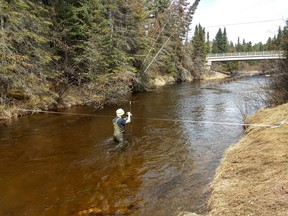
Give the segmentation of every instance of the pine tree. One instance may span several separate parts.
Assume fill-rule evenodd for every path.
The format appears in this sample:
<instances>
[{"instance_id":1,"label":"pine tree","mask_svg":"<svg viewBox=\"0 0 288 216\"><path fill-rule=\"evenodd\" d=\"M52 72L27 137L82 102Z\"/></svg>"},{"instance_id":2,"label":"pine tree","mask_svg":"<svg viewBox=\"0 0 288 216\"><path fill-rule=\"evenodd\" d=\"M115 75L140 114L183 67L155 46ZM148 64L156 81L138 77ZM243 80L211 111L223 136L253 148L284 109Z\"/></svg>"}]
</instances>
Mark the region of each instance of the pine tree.
<instances>
[{"instance_id":1,"label":"pine tree","mask_svg":"<svg viewBox=\"0 0 288 216\"><path fill-rule=\"evenodd\" d=\"M169 68L170 68L172 59L170 54L171 50L169 46L170 45L171 31L173 25L173 21L171 20L170 11L171 7L168 0L154 0L156 1L146 0L146 9L148 16L145 24L146 28L146 40L148 43L148 51L144 54L144 58L141 64L141 73L144 78L150 73L150 71L156 72L160 71L163 73L167 73L167 67L168 63L170 64Z\"/></svg>"},{"instance_id":2,"label":"pine tree","mask_svg":"<svg viewBox=\"0 0 288 216\"><path fill-rule=\"evenodd\" d=\"M277 34L275 43L277 51L278 50L282 50L282 48L284 40L284 35L282 30L280 26L278 29L278 33Z\"/></svg>"},{"instance_id":3,"label":"pine tree","mask_svg":"<svg viewBox=\"0 0 288 216\"><path fill-rule=\"evenodd\" d=\"M247 44L246 48L246 52L251 52L253 50L252 47L252 43L250 40Z\"/></svg>"},{"instance_id":4,"label":"pine tree","mask_svg":"<svg viewBox=\"0 0 288 216\"><path fill-rule=\"evenodd\" d=\"M207 32L207 34L206 38L207 38L206 42L207 54L211 52L211 44L209 32Z\"/></svg>"},{"instance_id":5,"label":"pine tree","mask_svg":"<svg viewBox=\"0 0 288 216\"><path fill-rule=\"evenodd\" d=\"M220 27L216 35L214 41L213 39L212 48L212 53L221 53L221 46L223 35L221 28Z\"/></svg>"},{"instance_id":6,"label":"pine tree","mask_svg":"<svg viewBox=\"0 0 288 216\"><path fill-rule=\"evenodd\" d=\"M53 55L50 42L51 35L50 31L52 24L50 17L53 11L38 3L36 3L26 0L19 0L15 1L1 1L1 13L0 17L1 23L1 43L0 41L1 69L0 81L2 84L2 98L6 98L8 93L12 97L18 97L14 93L18 91L23 100L23 97L32 99L44 95L50 94L50 88L47 81L57 78L59 74L57 72L54 67L53 62L57 57Z\"/></svg>"},{"instance_id":7,"label":"pine tree","mask_svg":"<svg viewBox=\"0 0 288 216\"><path fill-rule=\"evenodd\" d=\"M125 69L133 70L132 66L136 63L135 67L139 67L139 58L134 58L138 53L142 54L146 46L143 38L145 34L145 29L139 24L143 24L143 20L146 18L143 9L142 11L143 6L141 2L135 0L131 1L112 1L104 3L104 1L97 0L93 0L93 4L90 3L90 7L92 11L92 26L89 30L88 48L86 52L87 59L89 63L89 70L93 73L100 74L114 72L120 72Z\"/></svg>"},{"instance_id":8,"label":"pine tree","mask_svg":"<svg viewBox=\"0 0 288 216\"><path fill-rule=\"evenodd\" d=\"M88 0L68 0L62 1L60 0L52 6L56 9L56 13L55 26L57 26L59 34L59 40L60 44L64 44L58 52L61 54L61 67L64 73L67 78L69 83L80 84L86 81L86 69L85 64L84 55L86 48L85 44L89 37L89 29L91 25L90 8Z\"/></svg>"},{"instance_id":9,"label":"pine tree","mask_svg":"<svg viewBox=\"0 0 288 216\"><path fill-rule=\"evenodd\" d=\"M192 51L192 59L193 61L202 62L202 63L206 61L207 50L207 46L205 38L205 28L202 28L202 26L200 24L196 26L195 29L194 35L191 41L193 50Z\"/></svg>"},{"instance_id":10,"label":"pine tree","mask_svg":"<svg viewBox=\"0 0 288 216\"><path fill-rule=\"evenodd\" d=\"M264 51L264 45L260 42L255 44L254 44L252 48L254 52L255 51Z\"/></svg>"},{"instance_id":11,"label":"pine tree","mask_svg":"<svg viewBox=\"0 0 288 216\"><path fill-rule=\"evenodd\" d=\"M227 35L226 28L224 28L223 35L222 34L220 49L221 53L225 53L228 52L229 48L228 49L229 44L228 43L228 39Z\"/></svg>"},{"instance_id":12,"label":"pine tree","mask_svg":"<svg viewBox=\"0 0 288 216\"><path fill-rule=\"evenodd\" d=\"M236 48L236 52L241 52L242 50L239 36L238 38Z\"/></svg>"},{"instance_id":13,"label":"pine tree","mask_svg":"<svg viewBox=\"0 0 288 216\"><path fill-rule=\"evenodd\" d=\"M172 74L177 75L178 69L182 67L181 65L183 60L184 54L183 40L185 40L187 36L187 32L189 31L189 26L192 20L193 15L197 7L199 0L194 2L190 7L187 0L171 1L163 0L161 1L158 0L154 1L149 1L150 3L148 8L150 13L149 17L151 22L147 25L148 27L148 37L151 42L150 44L151 46L149 54L144 66L146 72L149 65L151 70L157 71L161 71L161 73L168 73ZM151 63L157 55L158 64L149 64Z\"/></svg>"},{"instance_id":14,"label":"pine tree","mask_svg":"<svg viewBox=\"0 0 288 216\"><path fill-rule=\"evenodd\" d=\"M192 47L192 55L191 53L192 60L194 64L194 75L202 76L201 75L201 73L205 70L202 68L204 68L206 61L206 57L208 49L207 50L207 45L205 35L205 28L202 28L202 26L200 24L196 26L195 29L194 35L191 41Z\"/></svg>"}]
</instances>

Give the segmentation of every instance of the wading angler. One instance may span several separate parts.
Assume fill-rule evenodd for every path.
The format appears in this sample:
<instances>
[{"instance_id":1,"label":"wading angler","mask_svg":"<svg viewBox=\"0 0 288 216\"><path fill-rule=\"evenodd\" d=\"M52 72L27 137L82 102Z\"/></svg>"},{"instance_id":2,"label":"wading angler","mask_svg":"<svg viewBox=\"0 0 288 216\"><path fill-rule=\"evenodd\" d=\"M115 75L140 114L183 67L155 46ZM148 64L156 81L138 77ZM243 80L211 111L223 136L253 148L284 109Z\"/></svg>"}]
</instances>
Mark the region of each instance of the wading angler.
<instances>
[{"instance_id":1,"label":"wading angler","mask_svg":"<svg viewBox=\"0 0 288 216\"><path fill-rule=\"evenodd\" d=\"M118 142L120 147L125 145L124 144L126 141L127 143L127 139L125 137L125 126L126 124L131 122L131 116L132 116L131 112L127 112L127 114L125 117L125 112L122 108L116 110L116 116L113 120L114 132L113 137L114 135L114 140Z\"/></svg>"}]
</instances>

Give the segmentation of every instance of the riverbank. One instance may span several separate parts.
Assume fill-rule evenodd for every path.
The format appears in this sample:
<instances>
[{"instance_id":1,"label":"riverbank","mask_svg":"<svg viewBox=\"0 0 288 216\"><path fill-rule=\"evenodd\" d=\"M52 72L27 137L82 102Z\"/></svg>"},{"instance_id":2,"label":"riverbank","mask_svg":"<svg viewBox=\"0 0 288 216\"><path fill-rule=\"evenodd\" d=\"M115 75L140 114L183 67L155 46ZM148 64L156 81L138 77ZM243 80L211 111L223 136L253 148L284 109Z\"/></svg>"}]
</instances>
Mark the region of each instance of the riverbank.
<instances>
[{"instance_id":1,"label":"riverbank","mask_svg":"<svg viewBox=\"0 0 288 216\"><path fill-rule=\"evenodd\" d=\"M278 127L261 127L249 126L244 137L236 144L227 149L220 165L216 171L215 177L211 185L211 195L208 202L209 212L206 216L231 216L235 215L242 216L252 215L259 216L269 215L278 216L284 216L288 215L288 135L288 103L274 108L260 110L253 116L247 118L246 123L255 124L264 124L273 125L282 124ZM198 216L194 213L184 213L180 216Z\"/></svg>"},{"instance_id":2,"label":"riverbank","mask_svg":"<svg viewBox=\"0 0 288 216\"><path fill-rule=\"evenodd\" d=\"M96 109L101 109L105 104L116 103L120 100L122 100L130 95L133 87L142 84L137 78L134 73L128 71L124 73L103 75L100 76L92 82L84 84L80 86L64 83L49 83L49 91L44 92L40 92L36 94L29 94L23 90L15 89L10 89L5 97L5 100L0 97L0 125L12 118L31 114L35 110L53 110L80 105L88 105L92 106ZM26 110L32 110L27 112Z\"/></svg>"},{"instance_id":3,"label":"riverbank","mask_svg":"<svg viewBox=\"0 0 288 216\"><path fill-rule=\"evenodd\" d=\"M194 80L191 74L184 70L178 78L172 76L156 74L150 77L144 82L135 76L135 74L127 72L126 74L102 77L96 83L78 87L71 85L63 86L57 89L51 90L52 94L42 95L25 96L26 92L16 91L16 93L10 94L10 101L12 101L10 105L0 104L0 125L5 124L10 118L27 115L33 113L22 110L53 110L61 108L67 108L79 105L92 105L97 109L102 108L105 104L109 104L115 103L133 93L141 91L147 91L178 82L190 82ZM201 79L203 80L220 79L227 78L228 76L218 72L210 72L205 74Z\"/></svg>"},{"instance_id":4,"label":"riverbank","mask_svg":"<svg viewBox=\"0 0 288 216\"><path fill-rule=\"evenodd\" d=\"M226 152L223 160L221 164L217 169L214 181L211 184L212 194L209 200L209 205L210 211L209 216L220 215L276 215L280 216L288 215L288 132L288 124L287 120L288 116L288 103L274 108L262 110L247 119L247 123L256 124L269 124L276 125L283 121L281 126L273 128L267 127L249 127L240 142L230 147Z\"/></svg>"}]
</instances>

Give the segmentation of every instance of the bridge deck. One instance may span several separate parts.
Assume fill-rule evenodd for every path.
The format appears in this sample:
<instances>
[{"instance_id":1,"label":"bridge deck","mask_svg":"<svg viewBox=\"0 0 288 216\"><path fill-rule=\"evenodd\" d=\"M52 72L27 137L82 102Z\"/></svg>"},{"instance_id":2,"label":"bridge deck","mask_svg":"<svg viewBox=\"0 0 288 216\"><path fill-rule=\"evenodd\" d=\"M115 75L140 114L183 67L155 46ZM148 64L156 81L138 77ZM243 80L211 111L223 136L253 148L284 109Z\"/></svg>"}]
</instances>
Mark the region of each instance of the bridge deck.
<instances>
[{"instance_id":1,"label":"bridge deck","mask_svg":"<svg viewBox=\"0 0 288 216\"><path fill-rule=\"evenodd\" d=\"M261 52L248 52L228 53L223 53L213 54L209 54L206 59L208 63L208 64L215 61L226 61L245 60L252 60L271 59L281 59L285 58L283 54L284 54L284 51L263 51Z\"/></svg>"}]
</instances>

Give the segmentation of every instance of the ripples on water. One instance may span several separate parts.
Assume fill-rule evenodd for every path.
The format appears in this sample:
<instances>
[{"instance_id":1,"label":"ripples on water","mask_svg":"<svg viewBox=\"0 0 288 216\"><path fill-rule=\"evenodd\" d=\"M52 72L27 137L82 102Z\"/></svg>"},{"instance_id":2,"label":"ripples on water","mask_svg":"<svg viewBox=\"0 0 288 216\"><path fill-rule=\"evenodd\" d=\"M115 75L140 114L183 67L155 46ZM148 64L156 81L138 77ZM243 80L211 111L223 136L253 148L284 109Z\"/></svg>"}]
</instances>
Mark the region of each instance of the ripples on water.
<instances>
[{"instance_id":1,"label":"ripples on water","mask_svg":"<svg viewBox=\"0 0 288 216\"><path fill-rule=\"evenodd\" d=\"M84 210L89 210L107 215L155 215L160 216L176 215L181 211L205 212L206 201L209 194L208 185L211 181L225 149L230 145L237 142L241 138L243 131L242 126L235 126L182 122L151 120L151 118L164 119L184 119L199 122L242 122L241 106L247 109L243 95L257 91L259 96L259 83L265 83L263 77L256 78L246 78L231 82L219 84L214 82L192 83L184 83L180 85L167 86L158 91L134 95L133 100L137 101L132 105L133 123L127 126L126 131L129 138L129 146L122 150L116 150L112 136L113 130L111 117L104 118L48 114L41 114L25 117L11 121L7 127L0 127L0 192L0 215L76 215ZM67 112L113 116L115 111L119 107L114 106L98 111L88 107L75 107L60 112ZM121 107L128 111L129 103L122 103ZM256 109L251 109L248 113L253 113Z\"/></svg>"}]
</instances>

